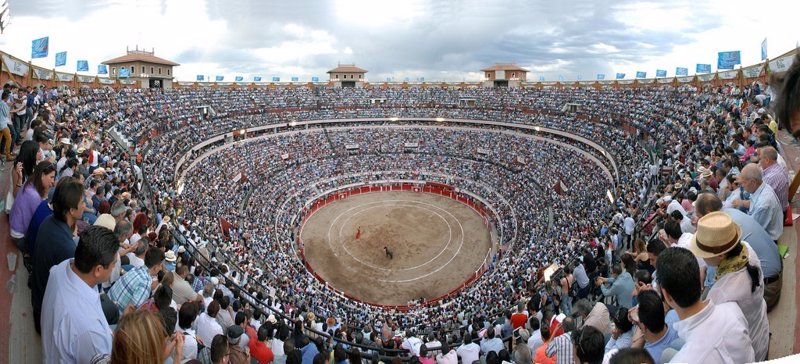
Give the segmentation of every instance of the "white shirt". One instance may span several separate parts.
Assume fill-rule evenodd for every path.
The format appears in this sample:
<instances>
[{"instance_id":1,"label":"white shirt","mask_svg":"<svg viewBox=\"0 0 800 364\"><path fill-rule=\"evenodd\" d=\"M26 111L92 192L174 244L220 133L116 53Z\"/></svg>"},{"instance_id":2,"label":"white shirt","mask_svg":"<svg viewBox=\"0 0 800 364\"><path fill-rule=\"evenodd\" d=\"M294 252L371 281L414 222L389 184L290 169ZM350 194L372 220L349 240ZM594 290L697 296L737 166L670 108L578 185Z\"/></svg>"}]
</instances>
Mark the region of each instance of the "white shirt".
<instances>
[{"instance_id":1,"label":"white shirt","mask_svg":"<svg viewBox=\"0 0 800 364\"><path fill-rule=\"evenodd\" d=\"M437 364L458 364L458 358L457 353L456 351L451 349L446 355L441 354L441 353L436 355L435 359Z\"/></svg>"},{"instance_id":2,"label":"white shirt","mask_svg":"<svg viewBox=\"0 0 800 364\"><path fill-rule=\"evenodd\" d=\"M473 343L468 344L460 346L457 350L457 355L462 358L462 363L467 364L471 364L475 361L479 359L480 349L479 345Z\"/></svg>"},{"instance_id":3,"label":"white shirt","mask_svg":"<svg viewBox=\"0 0 800 364\"><path fill-rule=\"evenodd\" d=\"M136 256L133 252L130 252L125 255L129 258L129 262L131 266L136 267L140 267L144 265L144 260Z\"/></svg>"},{"instance_id":4,"label":"white shirt","mask_svg":"<svg viewBox=\"0 0 800 364\"><path fill-rule=\"evenodd\" d=\"M755 291L751 293L751 279L745 267L733 273L726 274L715 282L708 294L708 298L716 302L736 302L743 313L748 323L748 329L753 345L756 361L765 360L769 347L769 324L766 309L766 304L763 298L765 286L762 281ZM748 258L751 265L758 267L759 276L763 279L759 258L747 242L743 242L748 250Z\"/></svg>"},{"instance_id":5,"label":"white shirt","mask_svg":"<svg viewBox=\"0 0 800 364\"><path fill-rule=\"evenodd\" d=\"M679 352L670 361L674 363L702 363L706 364L727 363L749 363L754 361L754 352L747 328L747 321L737 304L731 302L716 304L709 299L705 308L696 314L678 322L674 325L680 337L686 341Z\"/></svg>"},{"instance_id":6,"label":"white shirt","mask_svg":"<svg viewBox=\"0 0 800 364\"><path fill-rule=\"evenodd\" d=\"M767 232L773 240L778 240L783 231L783 211L782 206L777 197L772 187L763 182L760 187L750 196L751 203L748 212Z\"/></svg>"},{"instance_id":7,"label":"white shirt","mask_svg":"<svg viewBox=\"0 0 800 364\"><path fill-rule=\"evenodd\" d=\"M108 325L101 306L100 297L96 287L90 287L71 268L72 259L68 259L50 269L50 274L42 305L41 318L43 358L45 363L88 363L96 354L110 354L112 346L112 332Z\"/></svg>"},{"instance_id":8,"label":"white shirt","mask_svg":"<svg viewBox=\"0 0 800 364\"><path fill-rule=\"evenodd\" d=\"M623 224L624 230L626 235L632 235L634 232L635 226L635 222L633 218L629 216L628 216L623 220Z\"/></svg>"},{"instance_id":9,"label":"white shirt","mask_svg":"<svg viewBox=\"0 0 800 364\"><path fill-rule=\"evenodd\" d=\"M420 348L423 343L420 338L414 337L408 337L402 342L401 348L408 350L411 354L409 355L415 356L419 356L419 352Z\"/></svg>"},{"instance_id":10,"label":"white shirt","mask_svg":"<svg viewBox=\"0 0 800 364\"><path fill-rule=\"evenodd\" d=\"M196 333L192 328L184 330L179 330L185 333L184 337L183 354L182 358L186 360L197 359L198 342L197 344ZM210 344L206 345L210 347Z\"/></svg>"},{"instance_id":11,"label":"white shirt","mask_svg":"<svg viewBox=\"0 0 800 364\"><path fill-rule=\"evenodd\" d=\"M545 344L544 343L542 339L540 330L535 330L528 339L527 344L531 351L535 356L535 352L541 345Z\"/></svg>"},{"instance_id":12,"label":"white shirt","mask_svg":"<svg viewBox=\"0 0 800 364\"><path fill-rule=\"evenodd\" d=\"M694 234L690 233L683 233L674 246L690 250L691 240ZM707 269L707 264L704 259L695 256L699 266L701 270Z\"/></svg>"},{"instance_id":13,"label":"white shirt","mask_svg":"<svg viewBox=\"0 0 800 364\"><path fill-rule=\"evenodd\" d=\"M197 337L205 344L203 345L209 346L213 340L214 336L223 334L222 328L216 320L208 315L205 311L197 319L196 325L197 329Z\"/></svg>"}]
</instances>

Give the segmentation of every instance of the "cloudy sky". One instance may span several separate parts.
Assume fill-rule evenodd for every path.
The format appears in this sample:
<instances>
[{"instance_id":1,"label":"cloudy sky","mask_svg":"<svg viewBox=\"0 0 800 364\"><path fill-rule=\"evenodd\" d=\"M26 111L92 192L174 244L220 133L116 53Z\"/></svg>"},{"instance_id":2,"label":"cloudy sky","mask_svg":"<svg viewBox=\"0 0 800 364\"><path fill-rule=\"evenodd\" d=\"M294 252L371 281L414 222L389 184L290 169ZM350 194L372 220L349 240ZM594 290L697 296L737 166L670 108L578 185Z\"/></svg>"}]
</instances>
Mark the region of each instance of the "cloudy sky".
<instances>
[{"instance_id":1,"label":"cloudy sky","mask_svg":"<svg viewBox=\"0 0 800 364\"><path fill-rule=\"evenodd\" d=\"M31 39L50 36L50 57L32 60L35 65L53 68L55 52L68 51L68 62L57 71L75 72L77 59L86 59L94 72L98 63L124 54L126 47L155 48L156 55L182 64L174 71L177 80L194 81L198 73L210 77L224 75L227 82L235 76L289 79L293 75L307 82L314 75L326 80L325 72L340 63L352 63L369 70L367 77L372 82L423 78L427 81L476 81L483 75L477 70L498 62L514 62L532 71L528 79L595 79L597 73L604 73L609 80L619 71L631 79L636 71L646 71L651 78L657 69L666 69L671 77L677 67L687 67L692 75L696 63L710 63L715 70L717 51L741 50L743 66L760 62L760 42L767 37L770 58L795 48L800 38L800 27L796 27L796 0L758 2L737 0L668 0L647 2L623 0L550 1L534 0L320 0L316 1L200 0L10 0L11 24L0 37L0 49L26 61L30 58Z\"/></svg>"}]
</instances>

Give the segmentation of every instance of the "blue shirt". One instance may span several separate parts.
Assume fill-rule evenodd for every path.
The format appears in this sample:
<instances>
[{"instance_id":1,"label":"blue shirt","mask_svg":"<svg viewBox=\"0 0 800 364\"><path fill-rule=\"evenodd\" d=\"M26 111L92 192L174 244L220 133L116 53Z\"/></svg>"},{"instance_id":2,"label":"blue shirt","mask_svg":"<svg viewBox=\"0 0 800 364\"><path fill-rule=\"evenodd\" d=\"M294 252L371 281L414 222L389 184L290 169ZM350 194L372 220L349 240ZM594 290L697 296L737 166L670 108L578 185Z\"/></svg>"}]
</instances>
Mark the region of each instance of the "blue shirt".
<instances>
[{"instance_id":1,"label":"blue shirt","mask_svg":"<svg viewBox=\"0 0 800 364\"><path fill-rule=\"evenodd\" d=\"M99 293L95 287L91 287L74 272L71 266L73 259L68 259L55 266L50 271L49 280L42 307L41 321L43 358L45 363L88 363L96 354L110 354L112 347L112 333L102 309Z\"/></svg>"},{"instance_id":2,"label":"blue shirt","mask_svg":"<svg viewBox=\"0 0 800 364\"><path fill-rule=\"evenodd\" d=\"M319 352L314 342L309 342L309 344L301 348L300 349L302 357L302 364L313 364L313 359Z\"/></svg>"},{"instance_id":3,"label":"blue shirt","mask_svg":"<svg viewBox=\"0 0 800 364\"><path fill-rule=\"evenodd\" d=\"M724 212L728 213L731 217L742 229L742 240L747 242L757 255L761 264L761 267L765 278L771 278L777 276L782 270L782 264L777 245L774 242L763 227L752 217L734 208L723 209Z\"/></svg>"},{"instance_id":4,"label":"blue shirt","mask_svg":"<svg viewBox=\"0 0 800 364\"><path fill-rule=\"evenodd\" d=\"M646 342L644 346L645 349L657 363L662 361L660 360L662 353L666 348L670 348L672 343L678 338L678 333L668 324L666 334L661 338L655 342L652 343Z\"/></svg>"},{"instance_id":5,"label":"blue shirt","mask_svg":"<svg viewBox=\"0 0 800 364\"><path fill-rule=\"evenodd\" d=\"M0 102L0 130L2 130L8 127L8 123L10 110L10 106L5 102Z\"/></svg>"},{"instance_id":6,"label":"blue shirt","mask_svg":"<svg viewBox=\"0 0 800 364\"><path fill-rule=\"evenodd\" d=\"M38 230L43 221L49 216L53 215L53 212L47 200L43 200L36 209L29 225L26 236L27 248L32 259L35 259L35 245L38 234Z\"/></svg>"},{"instance_id":7,"label":"blue shirt","mask_svg":"<svg viewBox=\"0 0 800 364\"><path fill-rule=\"evenodd\" d=\"M76 245L71 229L66 223L56 219L52 214L44 220L39 228L36 243L36 251L32 276L31 295L32 305L35 312L41 312L42 302L49 277L50 272L50 268L70 258L74 257Z\"/></svg>"},{"instance_id":8,"label":"blue shirt","mask_svg":"<svg viewBox=\"0 0 800 364\"><path fill-rule=\"evenodd\" d=\"M632 277L626 270L614 280L610 287L607 288L605 284L600 286L604 296L615 296L619 305L629 309L633 306L632 295L634 284ZM611 282L610 278L607 282Z\"/></svg>"},{"instance_id":9,"label":"blue shirt","mask_svg":"<svg viewBox=\"0 0 800 364\"><path fill-rule=\"evenodd\" d=\"M783 231L783 213L782 206L777 197L773 189L766 183L762 183L760 187L755 192L751 194L751 203L748 211L748 215L752 216L766 231L773 241L777 241Z\"/></svg>"}]
</instances>

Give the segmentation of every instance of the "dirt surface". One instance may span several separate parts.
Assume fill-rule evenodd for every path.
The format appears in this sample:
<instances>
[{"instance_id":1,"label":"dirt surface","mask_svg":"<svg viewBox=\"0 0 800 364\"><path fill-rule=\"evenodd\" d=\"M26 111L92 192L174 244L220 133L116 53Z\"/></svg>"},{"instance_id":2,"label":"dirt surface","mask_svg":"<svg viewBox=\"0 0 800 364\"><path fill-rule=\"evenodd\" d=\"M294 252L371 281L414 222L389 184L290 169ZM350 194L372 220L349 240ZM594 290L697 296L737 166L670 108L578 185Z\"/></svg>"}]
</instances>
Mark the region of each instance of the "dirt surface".
<instances>
[{"instance_id":1,"label":"dirt surface","mask_svg":"<svg viewBox=\"0 0 800 364\"><path fill-rule=\"evenodd\" d=\"M315 212L307 221L301 231L306 259L314 271L334 288L367 303L387 305L402 305L421 298L432 299L446 294L460 287L479 270L490 247L490 236L481 216L468 206L440 195L414 192L376 192L351 196L332 203ZM384 252L384 246L394 253L391 259Z\"/></svg>"}]
</instances>

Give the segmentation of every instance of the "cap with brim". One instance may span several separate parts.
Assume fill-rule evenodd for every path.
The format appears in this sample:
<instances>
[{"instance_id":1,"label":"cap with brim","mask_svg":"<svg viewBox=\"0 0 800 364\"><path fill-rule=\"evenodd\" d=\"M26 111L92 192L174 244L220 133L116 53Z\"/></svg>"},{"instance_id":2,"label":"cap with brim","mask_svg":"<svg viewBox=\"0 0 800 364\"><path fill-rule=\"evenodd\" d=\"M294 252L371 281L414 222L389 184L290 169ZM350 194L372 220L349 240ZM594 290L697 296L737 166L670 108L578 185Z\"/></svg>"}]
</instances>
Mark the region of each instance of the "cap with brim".
<instances>
[{"instance_id":1,"label":"cap with brim","mask_svg":"<svg viewBox=\"0 0 800 364\"><path fill-rule=\"evenodd\" d=\"M106 228L112 231L115 229L116 225L116 221L112 215L108 214L100 214L93 224L95 226L101 226Z\"/></svg>"},{"instance_id":2,"label":"cap with brim","mask_svg":"<svg viewBox=\"0 0 800 364\"><path fill-rule=\"evenodd\" d=\"M71 140L68 138L61 138L59 142L62 144L67 145L71 145Z\"/></svg>"},{"instance_id":3,"label":"cap with brim","mask_svg":"<svg viewBox=\"0 0 800 364\"><path fill-rule=\"evenodd\" d=\"M174 252L170 250L171 251L167 251L165 255L165 260L168 262L175 262L176 260L176 256Z\"/></svg>"},{"instance_id":4,"label":"cap with brim","mask_svg":"<svg viewBox=\"0 0 800 364\"><path fill-rule=\"evenodd\" d=\"M100 167L98 168L96 168L92 173L92 175L102 175L106 173L106 170L104 168Z\"/></svg>"},{"instance_id":5,"label":"cap with brim","mask_svg":"<svg viewBox=\"0 0 800 364\"><path fill-rule=\"evenodd\" d=\"M711 258L722 255L733 249L740 242L742 234L740 226L732 220L728 214L723 212L718 211L707 214L698 220L696 232L692 238L690 244L690 249L695 256L702 258Z\"/></svg>"}]
</instances>

